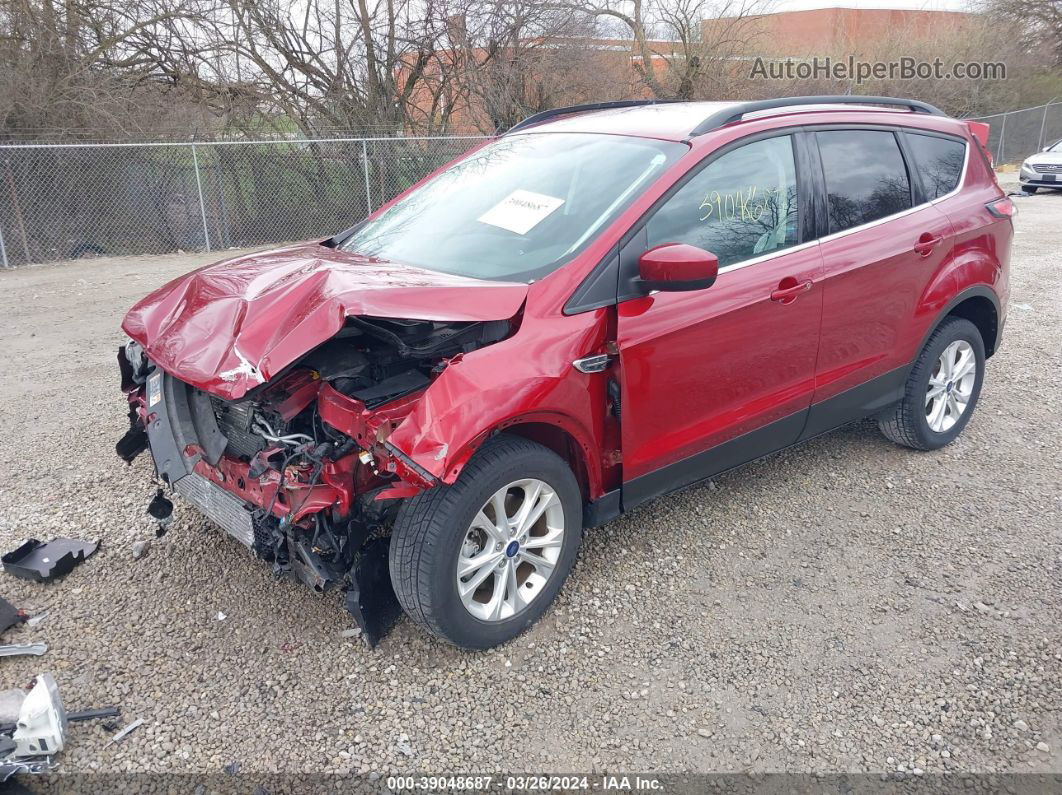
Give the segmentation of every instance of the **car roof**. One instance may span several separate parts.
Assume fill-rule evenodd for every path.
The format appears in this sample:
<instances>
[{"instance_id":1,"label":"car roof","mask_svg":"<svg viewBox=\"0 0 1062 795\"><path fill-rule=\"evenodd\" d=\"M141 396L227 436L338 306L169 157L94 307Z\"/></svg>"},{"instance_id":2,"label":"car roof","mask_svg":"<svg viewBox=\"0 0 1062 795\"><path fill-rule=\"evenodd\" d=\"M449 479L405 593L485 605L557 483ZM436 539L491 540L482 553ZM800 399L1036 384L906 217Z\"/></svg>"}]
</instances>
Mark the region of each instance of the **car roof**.
<instances>
[{"instance_id":1,"label":"car roof","mask_svg":"<svg viewBox=\"0 0 1062 795\"><path fill-rule=\"evenodd\" d=\"M597 109L573 109L571 114L559 116L523 127L511 134L547 132L570 132L626 135L676 141L687 140L702 121L729 108L737 112L746 102L696 101L637 105L628 107ZM821 104L804 104L750 112L744 116L744 120L826 111L837 111L925 117L925 114L913 114L907 109L854 104L841 105L825 102Z\"/></svg>"}]
</instances>

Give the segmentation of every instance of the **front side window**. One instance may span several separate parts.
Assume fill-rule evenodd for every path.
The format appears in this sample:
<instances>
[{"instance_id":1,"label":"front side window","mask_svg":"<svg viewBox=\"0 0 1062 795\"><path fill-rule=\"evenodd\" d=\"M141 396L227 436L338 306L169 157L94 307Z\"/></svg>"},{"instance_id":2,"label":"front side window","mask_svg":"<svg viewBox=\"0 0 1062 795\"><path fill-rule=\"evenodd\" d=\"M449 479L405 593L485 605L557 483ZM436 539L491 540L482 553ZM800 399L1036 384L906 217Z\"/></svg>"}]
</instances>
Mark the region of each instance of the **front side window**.
<instances>
[{"instance_id":1,"label":"front side window","mask_svg":"<svg viewBox=\"0 0 1062 795\"><path fill-rule=\"evenodd\" d=\"M695 175L661 206L647 224L648 243L650 247L667 243L683 243L695 246L715 254L721 267L788 247L798 243L798 201L792 136L779 136L748 144L722 155Z\"/></svg>"},{"instance_id":2,"label":"front side window","mask_svg":"<svg viewBox=\"0 0 1062 795\"><path fill-rule=\"evenodd\" d=\"M544 276L571 258L644 191L668 166L689 149L683 144L632 137L576 133L535 133L502 137L467 157L359 228L340 245L342 249L403 264L488 280L525 280Z\"/></svg>"},{"instance_id":3,"label":"front side window","mask_svg":"<svg viewBox=\"0 0 1062 795\"><path fill-rule=\"evenodd\" d=\"M866 130L840 130L816 133L828 195L829 223L830 232L834 233L879 219L912 207L910 182L904 161L894 134L888 131Z\"/></svg>"},{"instance_id":4,"label":"front side window","mask_svg":"<svg viewBox=\"0 0 1062 795\"><path fill-rule=\"evenodd\" d=\"M933 200L949 193L958 187L965 159L965 144L955 139L950 139L914 133L907 133L906 138L909 145L928 200Z\"/></svg>"}]
</instances>

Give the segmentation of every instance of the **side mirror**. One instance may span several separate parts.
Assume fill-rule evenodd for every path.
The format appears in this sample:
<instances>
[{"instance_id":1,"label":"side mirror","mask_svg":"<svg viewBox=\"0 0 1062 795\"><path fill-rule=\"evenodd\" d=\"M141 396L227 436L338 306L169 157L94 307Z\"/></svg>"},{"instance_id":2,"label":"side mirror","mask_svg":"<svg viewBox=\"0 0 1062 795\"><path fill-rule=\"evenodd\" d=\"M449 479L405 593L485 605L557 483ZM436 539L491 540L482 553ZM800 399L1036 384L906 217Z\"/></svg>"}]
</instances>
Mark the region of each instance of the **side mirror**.
<instances>
[{"instance_id":1,"label":"side mirror","mask_svg":"<svg viewBox=\"0 0 1062 795\"><path fill-rule=\"evenodd\" d=\"M667 243L655 247L643 253L639 259L639 282L646 291L687 291L703 289L712 286L718 275L718 259L714 254L691 245L675 243Z\"/></svg>"}]
</instances>

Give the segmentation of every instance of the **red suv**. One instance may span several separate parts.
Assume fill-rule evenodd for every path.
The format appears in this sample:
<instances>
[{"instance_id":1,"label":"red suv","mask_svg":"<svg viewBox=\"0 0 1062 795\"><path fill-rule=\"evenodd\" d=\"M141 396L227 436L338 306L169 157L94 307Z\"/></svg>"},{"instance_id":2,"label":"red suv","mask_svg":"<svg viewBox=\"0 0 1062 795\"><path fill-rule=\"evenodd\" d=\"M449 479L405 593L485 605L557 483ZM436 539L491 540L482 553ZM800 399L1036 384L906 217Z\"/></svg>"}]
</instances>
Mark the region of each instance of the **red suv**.
<instances>
[{"instance_id":1,"label":"red suv","mask_svg":"<svg viewBox=\"0 0 1062 795\"><path fill-rule=\"evenodd\" d=\"M150 445L159 479L275 567L322 592L336 586L372 643L402 609L426 630L459 646L482 649L506 641L532 624L552 603L572 567L583 531L651 499L860 418L875 416L889 440L925 451L951 443L970 419L1005 321L1013 206L998 187L980 136L987 132L919 102L876 97L811 97L744 103L610 103L540 113L425 179L358 225L327 240L231 259L179 278L138 302L122 323L131 340L119 354L131 425L117 452L128 461ZM172 506L160 490L148 511L165 521Z\"/></svg>"}]
</instances>

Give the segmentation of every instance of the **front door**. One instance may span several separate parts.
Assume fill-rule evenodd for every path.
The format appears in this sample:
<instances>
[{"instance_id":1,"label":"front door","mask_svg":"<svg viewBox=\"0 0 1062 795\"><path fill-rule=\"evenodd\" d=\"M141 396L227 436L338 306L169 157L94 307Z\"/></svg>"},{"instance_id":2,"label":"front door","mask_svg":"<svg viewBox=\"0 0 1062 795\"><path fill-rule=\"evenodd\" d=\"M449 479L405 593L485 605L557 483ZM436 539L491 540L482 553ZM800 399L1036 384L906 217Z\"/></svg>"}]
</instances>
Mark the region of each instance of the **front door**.
<instances>
[{"instance_id":1,"label":"front door","mask_svg":"<svg viewBox=\"0 0 1062 795\"><path fill-rule=\"evenodd\" d=\"M619 304L617 337L621 367L621 418L625 508L795 442L801 432L812 397L822 309L821 256L817 242L801 243L803 184L799 184L792 135L778 135L729 149L687 180L656 211L630 245L652 247L666 243L687 243L716 254L721 269L712 287L690 292L659 292Z\"/></svg>"}]
</instances>

